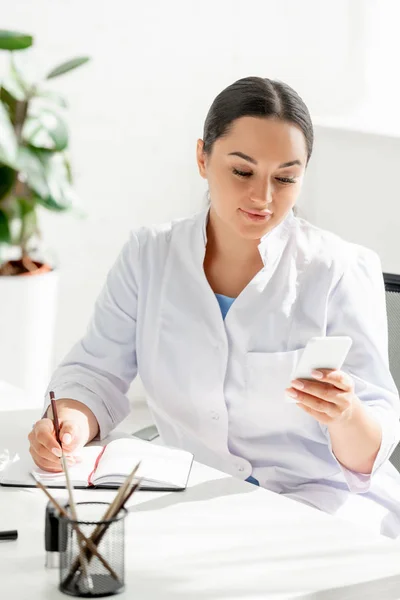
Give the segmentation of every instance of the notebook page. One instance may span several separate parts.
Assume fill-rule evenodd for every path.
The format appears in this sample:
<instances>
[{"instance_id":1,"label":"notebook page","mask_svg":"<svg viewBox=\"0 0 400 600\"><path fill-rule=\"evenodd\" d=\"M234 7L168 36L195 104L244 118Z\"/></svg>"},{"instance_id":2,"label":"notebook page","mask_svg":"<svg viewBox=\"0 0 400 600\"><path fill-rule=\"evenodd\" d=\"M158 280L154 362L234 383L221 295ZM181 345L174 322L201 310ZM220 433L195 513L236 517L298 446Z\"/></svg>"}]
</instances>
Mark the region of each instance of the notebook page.
<instances>
[{"instance_id":1,"label":"notebook page","mask_svg":"<svg viewBox=\"0 0 400 600\"><path fill-rule=\"evenodd\" d=\"M178 487L185 487L193 458L192 454L183 450L155 445L145 441L132 438L114 440L108 444L102 456L93 479L95 485L107 483L118 482L129 474L137 463L142 461L136 476L143 477L143 485L146 481L163 483Z\"/></svg>"},{"instance_id":2,"label":"notebook page","mask_svg":"<svg viewBox=\"0 0 400 600\"><path fill-rule=\"evenodd\" d=\"M84 447L81 451L82 462L69 467L69 472L72 485L86 486L90 474L93 470L96 459L103 447L99 446L90 446L88 447ZM31 469L43 484L47 486L61 486L65 485L65 477L63 472L55 473L44 471L34 464L34 468Z\"/></svg>"}]
</instances>

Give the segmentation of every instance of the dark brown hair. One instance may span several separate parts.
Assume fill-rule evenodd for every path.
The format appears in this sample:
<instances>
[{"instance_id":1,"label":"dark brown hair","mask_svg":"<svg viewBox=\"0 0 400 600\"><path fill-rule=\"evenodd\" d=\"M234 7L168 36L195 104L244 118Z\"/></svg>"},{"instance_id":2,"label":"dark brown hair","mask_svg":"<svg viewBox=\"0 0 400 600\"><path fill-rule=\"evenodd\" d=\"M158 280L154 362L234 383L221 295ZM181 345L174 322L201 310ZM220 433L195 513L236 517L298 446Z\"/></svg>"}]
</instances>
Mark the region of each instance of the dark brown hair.
<instances>
[{"instance_id":1,"label":"dark brown hair","mask_svg":"<svg viewBox=\"0 0 400 600\"><path fill-rule=\"evenodd\" d=\"M227 134L232 123L240 117L247 116L274 118L295 124L303 131L307 148L307 163L312 153L314 134L310 115L306 105L300 97L290 86L281 82L259 77L248 77L239 80L224 89L215 99L210 108L205 121L203 137L204 145L204 152L210 154L214 143L217 139Z\"/></svg>"}]
</instances>

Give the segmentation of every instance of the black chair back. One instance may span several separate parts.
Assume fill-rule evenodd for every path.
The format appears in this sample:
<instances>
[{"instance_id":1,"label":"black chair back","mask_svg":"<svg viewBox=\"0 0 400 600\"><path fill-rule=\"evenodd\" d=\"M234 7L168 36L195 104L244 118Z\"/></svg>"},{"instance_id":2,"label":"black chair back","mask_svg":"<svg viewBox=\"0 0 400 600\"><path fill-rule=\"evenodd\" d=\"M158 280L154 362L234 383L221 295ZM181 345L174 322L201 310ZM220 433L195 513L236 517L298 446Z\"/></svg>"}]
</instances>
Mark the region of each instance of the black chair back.
<instances>
[{"instance_id":1,"label":"black chair back","mask_svg":"<svg viewBox=\"0 0 400 600\"><path fill-rule=\"evenodd\" d=\"M384 273L383 275L385 284L388 325L389 364L391 373L397 387L400 393L400 275ZM390 460L400 473L400 443L394 451Z\"/></svg>"}]
</instances>

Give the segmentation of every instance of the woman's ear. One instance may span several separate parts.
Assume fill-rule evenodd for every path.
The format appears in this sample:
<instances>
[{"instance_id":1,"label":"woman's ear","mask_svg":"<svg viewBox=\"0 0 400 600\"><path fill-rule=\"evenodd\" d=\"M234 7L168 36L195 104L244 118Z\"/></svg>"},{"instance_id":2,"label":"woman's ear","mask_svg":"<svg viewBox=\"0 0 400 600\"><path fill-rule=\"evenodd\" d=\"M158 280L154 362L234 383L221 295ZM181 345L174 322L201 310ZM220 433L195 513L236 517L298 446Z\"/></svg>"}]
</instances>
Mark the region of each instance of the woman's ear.
<instances>
[{"instance_id":1,"label":"woman's ear","mask_svg":"<svg viewBox=\"0 0 400 600\"><path fill-rule=\"evenodd\" d=\"M196 155L199 172L201 176L202 177L206 179L207 178L206 169L206 155L204 151L204 143L202 139L198 139L197 144L196 151Z\"/></svg>"}]
</instances>

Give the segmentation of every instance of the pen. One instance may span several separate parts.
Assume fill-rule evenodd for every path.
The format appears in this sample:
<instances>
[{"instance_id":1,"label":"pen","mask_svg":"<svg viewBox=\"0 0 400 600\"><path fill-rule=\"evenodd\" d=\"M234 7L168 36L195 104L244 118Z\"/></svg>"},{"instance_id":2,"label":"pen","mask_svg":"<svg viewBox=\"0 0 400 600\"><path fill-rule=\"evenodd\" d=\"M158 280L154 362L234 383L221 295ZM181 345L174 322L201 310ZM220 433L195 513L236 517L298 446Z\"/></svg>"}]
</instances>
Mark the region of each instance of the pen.
<instances>
[{"instance_id":1,"label":"pen","mask_svg":"<svg viewBox=\"0 0 400 600\"><path fill-rule=\"evenodd\" d=\"M5 540L16 540L18 537L18 531L16 530L11 530L7 531L0 531L0 541Z\"/></svg>"}]
</instances>

